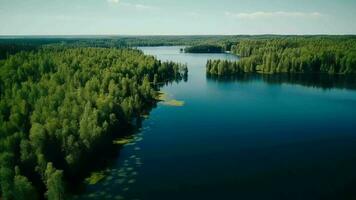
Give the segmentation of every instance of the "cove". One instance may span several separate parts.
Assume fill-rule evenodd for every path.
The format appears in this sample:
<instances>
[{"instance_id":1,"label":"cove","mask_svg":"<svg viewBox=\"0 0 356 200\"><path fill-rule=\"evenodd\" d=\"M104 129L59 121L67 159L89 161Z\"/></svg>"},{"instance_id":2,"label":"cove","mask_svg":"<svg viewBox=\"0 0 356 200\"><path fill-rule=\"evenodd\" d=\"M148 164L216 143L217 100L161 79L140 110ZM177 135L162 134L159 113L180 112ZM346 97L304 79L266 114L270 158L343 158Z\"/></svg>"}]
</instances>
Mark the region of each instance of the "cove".
<instances>
[{"instance_id":1,"label":"cove","mask_svg":"<svg viewBox=\"0 0 356 200\"><path fill-rule=\"evenodd\" d=\"M219 59L238 60L236 56L229 54L190 54L180 53L181 46L173 47L144 47L140 48L145 54L152 55L163 61L167 60L187 64L189 68L189 79L185 82L173 83L162 88L169 98L185 102L183 106L170 106L160 102L143 123L141 130L133 136L135 141L120 150L120 155L114 163L105 170L105 178L96 184L87 186L85 194L75 197L75 199L128 199L153 200L210 199L330 199L355 198L356 162L356 95L355 86L344 82L341 78L334 81L310 81L315 79L295 78L277 78L262 76L246 76L239 78L222 80L206 77L205 66L208 59Z\"/></svg>"}]
</instances>

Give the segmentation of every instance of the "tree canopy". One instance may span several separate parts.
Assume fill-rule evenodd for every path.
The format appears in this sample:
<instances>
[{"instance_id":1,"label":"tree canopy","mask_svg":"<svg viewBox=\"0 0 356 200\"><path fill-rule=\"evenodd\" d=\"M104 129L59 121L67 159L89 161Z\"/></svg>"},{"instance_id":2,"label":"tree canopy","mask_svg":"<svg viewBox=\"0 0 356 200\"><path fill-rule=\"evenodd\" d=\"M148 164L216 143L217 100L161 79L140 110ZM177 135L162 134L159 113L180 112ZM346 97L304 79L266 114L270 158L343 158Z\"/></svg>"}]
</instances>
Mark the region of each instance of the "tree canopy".
<instances>
[{"instance_id":1,"label":"tree canopy","mask_svg":"<svg viewBox=\"0 0 356 200\"><path fill-rule=\"evenodd\" d=\"M210 45L206 44L204 45L199 45L187 47L184 50L185 53L220 53L224 52L224 48L218 45Z\"/></svg>"},{"instance_id":2,"label":"tree canopy","mask_svg":"<svg viewBox=\"0 0 356 200\"><path fill-rule=\"evenodd\" d=\"M5 200L20 199L36 199L40 197L45 197L51 200L58 200L65 199L66 189L65 183L73 177L81 174L81 170L87 163L88 158L105 144L108 138L117 137L125 134L125 127L129 126L148 107L154 104L157 88L163 83L185 78L187 71L186 66L168 62L162 62L151 56L146 56L140 50L126 49L92 48L71 48L58 46L56 47L44 47L34 51L28 51L10 55L4 60L0 61L0 186L0 197Z\"/></svg>"},{"instance_id":3,"label":"tree canopy","mask_svg":"<svg viewBox=\"0 0 356 200\"><path fill-rule=\"evenodd\" d=\"M222 60L208 61L207 66L207 73L211 75L216 75L220 76L238 74L236 73L256 72L269 74L280 73L313 73L336 74L356 74L356 39L352 38L322 38L295 37L297 38L291 38L259 40L243 40L231 47L232 52L240 57L240 61L232 62Z\"/></svg>"}]
</instances>

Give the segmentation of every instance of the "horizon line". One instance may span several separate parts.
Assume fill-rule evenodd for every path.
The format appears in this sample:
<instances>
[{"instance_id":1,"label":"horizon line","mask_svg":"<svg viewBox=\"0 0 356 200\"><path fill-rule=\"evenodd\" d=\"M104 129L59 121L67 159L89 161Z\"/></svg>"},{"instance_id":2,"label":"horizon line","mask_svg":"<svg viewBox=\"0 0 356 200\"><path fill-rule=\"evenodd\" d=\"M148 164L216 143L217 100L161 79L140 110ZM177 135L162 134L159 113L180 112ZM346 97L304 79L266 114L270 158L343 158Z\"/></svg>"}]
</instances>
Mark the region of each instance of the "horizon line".
<instances>
[{"instance_id":1,"label":"horizon line","mask_svg":"<svg viewBox=\"0 0 356 200\"><path fill-rule=\"evenodd\" d=\"M238 36L356 36L356 34L347 34L349 33L341 34L328 34L324 33L316 34L282 34L267 33L263 34L0 34L0 39L7 38L22 38L35 37L33 38L44 37L60 38L64 37L68 38L70 37L74 38L83 37L151 37L170 36L174 37L185 36L231 36L229 37Z\"/></svg>"}]
</instances>

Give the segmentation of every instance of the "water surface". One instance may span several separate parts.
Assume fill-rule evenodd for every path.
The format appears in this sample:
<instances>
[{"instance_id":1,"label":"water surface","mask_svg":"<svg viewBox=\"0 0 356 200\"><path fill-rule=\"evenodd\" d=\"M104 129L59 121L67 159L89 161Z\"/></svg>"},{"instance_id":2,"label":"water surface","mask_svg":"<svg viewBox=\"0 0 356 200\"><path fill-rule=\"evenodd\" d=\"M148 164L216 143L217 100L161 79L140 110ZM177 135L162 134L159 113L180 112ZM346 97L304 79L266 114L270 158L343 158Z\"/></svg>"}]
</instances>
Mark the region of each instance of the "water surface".
<instances>
[{"instance_id":1,"label":"water surface","mask_svg":"<svg viewBox=\"0 0 356 200\"><path fill-rule=\"evenodd\" d=\"M143 122L142 130L136 135L137 142L122 149L114 165L106 170L107 178L98 184L88 187L83 199L138 199L142 200L223 199L339 199L355 197L356 161L356 92L339 78L342 83L329 81L323 82L291 78L279 78L255 76L246 76L232 80L219 80L207 78L205 74L205 65L208 59L224 59L235 60L239 58L229 54L184 54L179 52L179 47L143 47L143 51L160 59L186 63L189 68L189 77L187 82L174 83L163 88L170 98L185 101L185 106L175 107L159 104L150 114L149 118Z\"/></svg>"}]
</instances>

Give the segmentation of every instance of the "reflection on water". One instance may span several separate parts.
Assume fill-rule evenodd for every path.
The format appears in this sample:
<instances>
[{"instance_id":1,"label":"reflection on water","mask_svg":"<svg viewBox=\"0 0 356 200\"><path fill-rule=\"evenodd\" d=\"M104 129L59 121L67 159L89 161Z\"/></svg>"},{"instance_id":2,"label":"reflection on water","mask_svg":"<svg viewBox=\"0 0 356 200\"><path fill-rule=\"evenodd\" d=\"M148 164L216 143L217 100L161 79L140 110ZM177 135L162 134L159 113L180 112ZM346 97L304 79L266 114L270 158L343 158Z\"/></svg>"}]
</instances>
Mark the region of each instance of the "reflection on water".
<instances>
[{"instance_id":1,"label":"reflection on water","mask_svg":"<svg viewBox=\"0 0 356 200\"><path fill-rule=\"evenodd\" d=\"M228 82L254 82L258 80L261 80L269 84L277 84L277 85L285 83L288 84L295 84L304 86L308 87L312 87L326 89L338 88L343 89L356 89L356 76L333 75L323 74L272 74L274 75L266 74L258 74L246 73L233 76L223 76L225 77L218 76L213 76L207 75L207 81Z\"/></svg>"}]
</instances>

